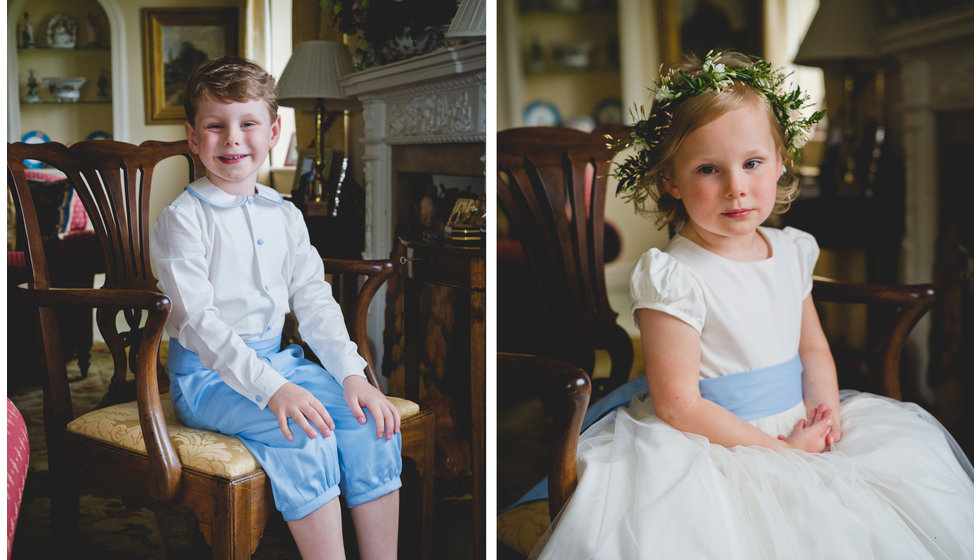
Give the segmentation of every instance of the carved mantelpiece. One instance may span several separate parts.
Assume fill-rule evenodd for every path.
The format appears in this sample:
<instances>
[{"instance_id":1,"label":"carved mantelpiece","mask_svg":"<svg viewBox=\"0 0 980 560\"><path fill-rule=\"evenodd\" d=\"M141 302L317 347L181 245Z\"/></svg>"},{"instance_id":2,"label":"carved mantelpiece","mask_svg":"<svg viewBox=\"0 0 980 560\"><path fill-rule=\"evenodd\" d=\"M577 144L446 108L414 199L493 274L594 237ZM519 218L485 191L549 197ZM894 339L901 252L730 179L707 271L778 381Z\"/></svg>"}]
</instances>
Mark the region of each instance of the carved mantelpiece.
<instances>
[{"instance_id":1,"label":"carved mantelpiece","mask_svg":"<svg viewBox=\"0 0 980 560\"><path fill-rule=\"evenodd\" d=\"M388 258L394 246L393 195L399 170L393 166L393 149L400 146L462 144L478 146L482 154L486 139L486 48L485 42L476 42L434 52L414 58L348 75L340 83L345 94L357 97L363 104L364 136L360 141L366 149L363 158L366 200L365 258ZM384 323L384 310L372 306L368 320L369 336L374 340L381 340ZM447 161L445 173L453 173L452 161Z\"/></svg>"}]
</instances>

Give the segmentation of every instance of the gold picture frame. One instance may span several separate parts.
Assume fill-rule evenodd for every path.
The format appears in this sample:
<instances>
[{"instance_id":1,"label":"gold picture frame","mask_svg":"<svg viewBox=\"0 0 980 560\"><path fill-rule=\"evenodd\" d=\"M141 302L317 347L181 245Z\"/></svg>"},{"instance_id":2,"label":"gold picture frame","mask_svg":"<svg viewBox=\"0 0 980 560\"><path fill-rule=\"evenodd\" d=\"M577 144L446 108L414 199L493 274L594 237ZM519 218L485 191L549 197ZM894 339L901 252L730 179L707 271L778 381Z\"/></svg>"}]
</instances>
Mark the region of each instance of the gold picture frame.
<instances>
[{"instance_id":1,"label":"gold picture frame","mask_svg":"<svg viewBox=\"0 0 980 560\"><path fill-rule=\"evenodd\" d=\"M223 56L239 54L239 41L238 8L145 8L141 9L145 111L146 124L180 124L186 120L183 104L183 89L188 73L201 62Z\"/></svg>"}]
</instances>

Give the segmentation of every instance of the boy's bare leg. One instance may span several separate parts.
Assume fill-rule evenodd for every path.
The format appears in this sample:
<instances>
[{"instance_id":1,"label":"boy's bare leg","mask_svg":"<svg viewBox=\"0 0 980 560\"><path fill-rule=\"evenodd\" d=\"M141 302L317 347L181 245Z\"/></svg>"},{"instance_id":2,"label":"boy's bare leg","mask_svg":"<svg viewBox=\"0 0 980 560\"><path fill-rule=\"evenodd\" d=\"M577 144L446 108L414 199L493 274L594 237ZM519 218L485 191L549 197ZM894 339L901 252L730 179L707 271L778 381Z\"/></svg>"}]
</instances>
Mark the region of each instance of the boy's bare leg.
<instances>
[{"instance_id":1,"label":"boy's bare leg","mask_svg":"<svg viewBox=\"0 0 980 560\"><path fill-rule=\"evenodd\" d=\"M303 559L325 559L344 560L345 554L343 540L340 502L339 498L335 498L315 511L304 517L287 523Z\"/></svg>"},{"instance_id":2,"label":"boy's bare leg","mask_svg":"<svg viewBox=\"0 0 980 560\"><path fill-rule=\"evenodd\" d=\"M360 557L364 560L392 560L397 558L398 523L399 505L399 491L396 490L388 494L350 509L355 529Z\"/></svg>"}]
</instances>

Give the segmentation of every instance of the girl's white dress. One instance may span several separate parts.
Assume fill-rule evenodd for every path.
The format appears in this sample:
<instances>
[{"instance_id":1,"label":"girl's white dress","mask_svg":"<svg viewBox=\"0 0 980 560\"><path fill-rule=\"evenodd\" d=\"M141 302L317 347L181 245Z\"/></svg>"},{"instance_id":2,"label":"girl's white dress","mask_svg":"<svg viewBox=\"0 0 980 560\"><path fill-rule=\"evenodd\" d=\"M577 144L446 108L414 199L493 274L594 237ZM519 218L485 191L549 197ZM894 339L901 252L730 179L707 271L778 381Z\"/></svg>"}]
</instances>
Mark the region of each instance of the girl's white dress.
<instances>
[{"instance_id":1,"label":"girl's white dress","mask_svg":"<svg viewBox=\"0 0 980 560\"><path fill-rule=\"evenodd\" d=\"M578 460L579 482L575 493L534 552L541 558L570 559L838 559L973 558L973 470L939 423L918 406L868 394L841 391L842 440L829 452L817 454L750 447L728 448L710 443L705 437L679 431L657 418L647 390L640 390L628 404L601 418L581 435ZM640 259L631 276L633 309L652 308L672 314L701 332L701 379L705 380L735 373L758 371L791 361L798 352L803 301L810 291L818 248L811 235L795 230L760 229L773 251L769 260L733 263L677 235L662 252L653 248ZM774 413L747 421L771 435L789 434L795 422L806 415L802 401Z\"/></svg>"}]
</instances>

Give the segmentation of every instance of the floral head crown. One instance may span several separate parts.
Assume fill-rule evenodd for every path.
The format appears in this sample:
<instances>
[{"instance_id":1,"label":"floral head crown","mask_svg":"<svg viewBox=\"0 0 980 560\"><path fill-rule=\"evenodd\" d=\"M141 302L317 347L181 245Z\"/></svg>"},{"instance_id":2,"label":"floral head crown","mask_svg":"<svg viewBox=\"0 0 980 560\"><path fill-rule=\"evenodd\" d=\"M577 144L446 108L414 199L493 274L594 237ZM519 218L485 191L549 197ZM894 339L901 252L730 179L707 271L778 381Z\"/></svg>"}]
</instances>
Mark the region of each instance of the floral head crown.
<instances>
[{"instance_id":1,"label":"floral head crown","mask_svg":"<svg viewBox=\"0 0 980 560\"><path fill-rule=\"evenodd\" d=\"M635 145L637 152L618 165L611 175L618 179L617 194L641 203L648 195L642 187L645 179L654 168L653 151L663 142L671 125L674 108L689 99L712 89L722 91L730 87L737 81L746 84L765 96L785 137L787 155L790 161L797 161L811 127L825 115L826 110L815 112L809 117L794 118L794 113L808 106L809 96L798 87L788 92L782 89L786 76L773 70L771 63L758 59L749 67L727 66L719 62L722 54L709 51L701 68L690 75L673 67L665 74L652 79L653 105L648 115L642 106L632 108L630 114L635 123L628 138L615 140L608 136L610 149L622 150Z\"/></svg>"}]
</instances>

